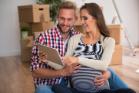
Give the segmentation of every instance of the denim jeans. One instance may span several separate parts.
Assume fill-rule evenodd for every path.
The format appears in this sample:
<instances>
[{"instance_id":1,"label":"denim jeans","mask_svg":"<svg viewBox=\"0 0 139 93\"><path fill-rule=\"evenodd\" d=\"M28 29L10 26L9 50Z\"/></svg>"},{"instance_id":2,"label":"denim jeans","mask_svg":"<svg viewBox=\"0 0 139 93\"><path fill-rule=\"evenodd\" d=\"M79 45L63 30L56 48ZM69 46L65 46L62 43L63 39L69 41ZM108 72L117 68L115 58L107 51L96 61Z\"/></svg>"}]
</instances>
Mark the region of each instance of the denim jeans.
<instances>
[{"instance_id":1,"label":"denim jeans","mask_svg":"<svg viewBox=\"0 0 139 93\"><path fill-rule=\"evenodd\" d=\"M51 86L47 85L40 85L36 87L35 92L36 93L54 93L51 88Z\"/></svg>"},{"instance_id":2,"label":"denim jeans","mask_svg":"<svg viewBox=\"0 0 139 93\"><path fill-rule=\"evenodd\" d=\"M56 85L52 87L53 91L56 93L86 93L88 92L83 92L77 91L77 90L73 88L69 88L66 86L58 85ZM96 92L97 93L137 93L135 91L129 88L122 88L115 90L110 90L112 89L108 90L110 89L106 89ZM92 92L91 91L91 93L92 93ZM94 92L93 91L93 93L94 93Z\"/></svg>"},{"instance_id":3,"label":"denim jeans","mask_svg":"<svg viewBox=\"0 0 139 93\"><path fill-rule=\"evenodd\" d=\"M108 81L109 81L110 86L110 90L103 90L97 93L135 93L133 90L128 88L128 87L121 79L115 72L116 71L114 71L110 68L108 68L108 71L110 71L111 75ZM56 93L83 93L85 92L80 92L73 88L70 88L66 86L60 85L56 85L52 87L53 91Z\"/></svg>"},{"instance_id":4,"label":"denim jeans","mask_svg":"<svg viewBox=\"0 0 139 93\"><path fill-rule=\"evenodd\" d=\"M107 70L111 72L111 76L108 81L109 81L110 89L113 90L122 89L125 88L123 89L128 88L127 84L124 83L121 79L115 72L115 70L114 72L111 68L107 68L109 69ZM36 92L34 93L54 93L51 88L51 86L46 85L43 85L36 87ZM65 86L67 85L67 83L66 85L63 79L61 83L61 84Z\"/></svg>"},{"instance_id":5,"label":"denim jeans","mask_svg":"<svg viewBox=\"0 0 139 93\"><path fill-rule=\"evenodd\" d=\"M107 70L111 72L111 75L108 81L109 81L110 89L115 90L123 88L121 89L125 88L128 88L127 84L125 82L124 83L122 79L121 81L121 79L115 72L112 68L107 68L109 69Z\"/></svg>"},{"instance_id":6,"label":"denim jeans","mask_svg":"<svg viewBox=\"0 0 139 93\"><path fill-rule=\"evenodd\" d=\"M36 93L54 93L52 90L52 86L48 85L40 85L36 87L35 92ZM67 85L68 81L67 83L65 79L62 79L60 85L64 86L68 86Z\"/></svg>"}]
</instances>

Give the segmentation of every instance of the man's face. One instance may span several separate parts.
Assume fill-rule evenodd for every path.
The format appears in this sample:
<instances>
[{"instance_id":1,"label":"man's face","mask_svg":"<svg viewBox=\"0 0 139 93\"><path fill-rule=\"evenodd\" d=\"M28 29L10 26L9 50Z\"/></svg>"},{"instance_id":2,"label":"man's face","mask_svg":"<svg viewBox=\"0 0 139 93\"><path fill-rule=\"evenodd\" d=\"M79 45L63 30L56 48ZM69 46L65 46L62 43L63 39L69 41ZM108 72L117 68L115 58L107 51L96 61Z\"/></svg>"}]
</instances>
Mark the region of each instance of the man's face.
<instances>
[{"instance_id":1,"label":"man's face","mask_svg":"<svg viewBox=\"0 0 139 93\"><path fill-rule=\"evenodd\" d=\"M73 9L62 9L60 10L59 11L58 17L57 20L58 18L58 23L62 31L62 33L68 33L70 28L73 26L76 20L74 19L76 19L75 14L75 10Z\"/></svg>"}]
</instances>

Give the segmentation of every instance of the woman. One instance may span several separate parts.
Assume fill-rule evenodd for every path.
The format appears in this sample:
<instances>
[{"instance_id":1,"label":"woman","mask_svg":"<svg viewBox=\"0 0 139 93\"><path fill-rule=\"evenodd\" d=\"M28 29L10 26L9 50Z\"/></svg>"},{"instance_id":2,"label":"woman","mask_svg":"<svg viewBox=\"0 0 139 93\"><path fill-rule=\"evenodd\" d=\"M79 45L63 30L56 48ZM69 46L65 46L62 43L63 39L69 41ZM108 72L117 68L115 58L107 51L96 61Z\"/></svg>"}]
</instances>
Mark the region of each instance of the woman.
<instances>
[{"instance_id":1,"label":"woman","mask_svg":"<svg viewBox=\"0 0 139 93\"><path fill-rule=\"evenodd\" d=\"M99 87L95 85L95 79L100 77L102 74L107 68L111 60L115 45L115 40L112 38L111 38L108 30L100 7L95 3L88 3L84 5L83 5L80 10L80 15L82 24L84 31L84 33L82 34L76 35L71 38L68 45L68 48L66 56L64 59L64 61L65 63L71 65L69 64L77 63L81 64L80 68L71 76L71 81L73 89L70 90L64 86L60 87L61 86L57 86L53 87L54 91L57 93L96 93L102 91L106 89L109 89L109 83L107 82L103 85L99 86Z\"/></svg>"},{"instance_id":2,"label":"woman","mask_svg":"<svg viewBox=\"0 0 139 93\"><path fill-rule=\"evenodd\" d=\"M108 89L109 89L109 86L107 81L103 86L98 87L94 85L96 83L92 82L96 79L94 78L101 76L103 71L106 70L111 60L114 49L115 43L114 39L110 37L110 35L106 25L104 19L101 9L97 4L93 3L88 3L81 7L80 11L80 15L82 24L84 31L84 33L79 35L73 36L70 41L69 44L68 50L66 55L67 55L67 58L65 58L65 62L70 63L77 63L81 64L80 70L79 68L76 72L76 73L73 74L71 80L73 87L74 88L78 91L85 92L98 92L99 90ZM73 57L68 57L69 56L75 56Z\"/></svg>"}]
</instances>

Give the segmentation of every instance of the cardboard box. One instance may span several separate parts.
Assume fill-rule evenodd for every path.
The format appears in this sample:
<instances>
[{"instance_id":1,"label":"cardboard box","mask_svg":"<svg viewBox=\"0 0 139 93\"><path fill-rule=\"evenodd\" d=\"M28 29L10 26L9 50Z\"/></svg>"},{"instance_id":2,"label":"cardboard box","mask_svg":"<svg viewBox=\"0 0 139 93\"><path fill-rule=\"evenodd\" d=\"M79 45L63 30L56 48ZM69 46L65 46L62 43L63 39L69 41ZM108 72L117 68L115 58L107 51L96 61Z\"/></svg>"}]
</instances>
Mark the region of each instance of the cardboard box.
<instances>
[{"instance_id":1,"label":"cardboard box","mask_svg":"<svg viewBox=\"0 0 139 93\"><path fill-rule=\"evenodd\" d=\"M31 61L31 57L32 47L25 47L27 48L22 48L21 51L21 61L24 62L30 62Z\"/></svg>"},{"instance_id":2,"label":"cardboard box","mask_svg":"<svg viewBox=\"0 0 139 93\"><path fill-rule=\"evenodd\" d=\"M24 62L30 62L31 58L31 54L33 42L33 37L31 37L33 36L29 37L25 39L21 40L21 61Z\"/></svg>"},{"instance_id":3,"label":"cardboard box","mask_svg":"<svg viewBox=\"0 0 139 93\"><path fill-rule=\"evenodd\" d=\"M21 23L24 22L31 22L29 23L34 22L49 21L50 21L50 20L49 5L45 5L33 4L34 5L30 5L18 6L19 20Z\"/></svg>"},{"instance_id":4,"label":"cardboard box","mask_svg":"<svg viewBox=\"0 0 139 93\"><path fill-rule=\"evenodd\" d=\"M111 38L112 36L115 40L117 45L118 44L121 44L121 37L122 39L121 33L122 29L122 25L118 24L117 25L115 24L113 25L108 25L108 28L110 32Z\"/></svg>"},{"instance_id":5,"label":"cardboard box","mask_svg":"<svg viewBox=\"0 0 139 93\"><path fill-rule=\"evenodd\" d=\"M54 24L55 23L48 21L50 22L44 22L36 23L32 23L32 31L35 32L41 32L46 30L47 29L51 28Z\"/></svg>"},{"instance_id":6,"label":"cardboard box","mask_svg":"<svg viewBox=\"0 0 139 93\"><path fill-rule=\"evenodd\" d=\"M121 65L122 63L122 56L123 50L122 45L116 45L115 48L112 58L112 60L110 64L111 65Z\"/></svg>"}]
</instances>

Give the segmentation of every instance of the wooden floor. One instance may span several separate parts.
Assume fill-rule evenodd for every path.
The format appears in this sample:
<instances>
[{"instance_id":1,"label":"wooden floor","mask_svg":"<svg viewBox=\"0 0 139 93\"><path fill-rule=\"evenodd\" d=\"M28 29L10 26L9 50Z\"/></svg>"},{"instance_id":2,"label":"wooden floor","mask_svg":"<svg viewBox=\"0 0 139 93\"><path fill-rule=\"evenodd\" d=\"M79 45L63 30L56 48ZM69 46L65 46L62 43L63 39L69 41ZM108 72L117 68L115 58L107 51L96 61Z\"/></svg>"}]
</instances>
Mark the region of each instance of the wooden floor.
<instances>
[{"instance_id":1,"label":"wooden floor","mask_svg":"<svg viewBox=\"0 0 139 93\"><path fill-rule=\"evenodd\" d=\"M112 67L122 79L123 80L127 83L129 87L133 89L138 93L139 93L139 71L137 74L136 70L139 69L139 51L137 51L136 56L133 56L132 53L133 52L127 51L125 52L124 52L122 64L123 62L123 65L118 65L112 66Z\"/></svg>"},{"instance_id":2,"label":"wooden floor","mask_svg":"<svg viewBox=\"0 0 139 93\"><path fill-rule=\"evenodd\" d=\"M31 74L29 70L29 67L26 65L21 63L20 58L21 57L17 56L15 57L0 57L0 93L34 93L34 89L33 80Z\"/></svg>"},{"instance_id":3,"label":"wooden floor","mask_svg":"<svg viewBox=\"0 0 139 93\"><path fill-rule=\"evenodd\" d=\"M14 56L16 57L0 57L0 93L34 93L34 88L32 79L31 74L29 70L29 69L28 65L24 64L20 61L20 57L18 56ZM123 57L123 65L119 65L113 66L112 67L125 82L133 89L138 93L139 93L139 73L134 72L138 69L139 69L139 54L138 52L137 56L132 57L134 56L126 55L126 53Z\"/></svg>"}]
</instances>

